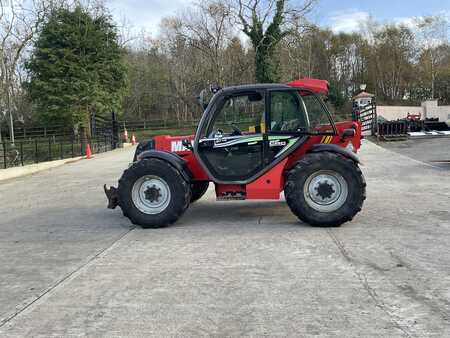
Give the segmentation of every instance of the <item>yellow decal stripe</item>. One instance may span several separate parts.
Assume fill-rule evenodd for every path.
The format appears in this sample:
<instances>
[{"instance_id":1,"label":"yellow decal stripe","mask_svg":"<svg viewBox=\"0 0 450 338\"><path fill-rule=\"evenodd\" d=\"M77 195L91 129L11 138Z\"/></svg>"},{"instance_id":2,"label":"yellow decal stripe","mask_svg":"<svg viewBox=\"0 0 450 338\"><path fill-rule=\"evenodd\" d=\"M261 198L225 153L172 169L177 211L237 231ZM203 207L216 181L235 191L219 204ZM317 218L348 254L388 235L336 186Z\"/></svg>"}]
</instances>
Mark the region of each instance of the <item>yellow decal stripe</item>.
<instances>
[{"instance_id":1,"label":"yellow decal stripe","mask_svg":"<svg viewBox=\"0 0 450 338\"><path fill-rule=\"evenodd\" d=\"M330 143L333 141L333 136L323 136L321 139L321 143L329 144Z\"/></svg>"}]
</instances>

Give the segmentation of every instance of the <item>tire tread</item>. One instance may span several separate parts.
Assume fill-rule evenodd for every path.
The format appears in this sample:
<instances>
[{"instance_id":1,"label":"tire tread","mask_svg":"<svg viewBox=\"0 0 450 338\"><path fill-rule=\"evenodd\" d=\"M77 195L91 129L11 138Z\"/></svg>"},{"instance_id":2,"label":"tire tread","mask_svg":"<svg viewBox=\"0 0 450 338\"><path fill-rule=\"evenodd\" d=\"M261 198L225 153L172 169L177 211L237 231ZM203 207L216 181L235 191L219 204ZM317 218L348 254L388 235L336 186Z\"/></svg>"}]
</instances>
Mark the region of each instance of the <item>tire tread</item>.
<instances>
[{"instance_id":1,"label":"tire tread","mask_svg":"<svg viewBox=\"0 0 450 338\"><path fill-rule=\"evenodd\" d=\"M366 198L366 182L359 166L352 160L340 154L331 152L322 152L318 153L310 153L301 158L293 168L288 172L285 183L285 193L286 201L292 212L301 220L313 226L332 227L337 227L344 223L352 220L356 214L362 210L363 203ZM303 196L303 186L299 187L298 184L300 177L306 179L305 175L311 167L318 163L328 164L340 162L343 166L354 170L353 176L356 178L355 187L360 190L358 193L358 198L350 203L346 202L346 204L337 211L329 214L335 214L339 217L325 221L315 216L321 214L312 209L304 202L299 197L299 190Z\"/></svg>"},{"instance_id":2,"label":"tire tread","mask_svg":"<svg viewBox=\"0 0 450 338\"><path fill-rule=\"evenodd\" d=\"M124 216L129 218L132 223L136 225L140 225L144 228L157 228L167 226L174 223L179 219L189 206L191 195L191 191L189 183L184 179L182 174L168 162L158 159L144 159L133 164L132 166L125 170L122 176L119 180L118 190L119 198L119 205L121 208ZM155 215L147 215L141 212L135 207L131 197L131 190L134 183L139 177L154 172L160 171L165 172L172 176L174 180L168 183L172 190L175 184L180 184L177 188L182 190L182 198L180 203L177 196L171 198L176 198L170 204L171 209L163 211L159 220Z\"/></svg>"}]
</instances>

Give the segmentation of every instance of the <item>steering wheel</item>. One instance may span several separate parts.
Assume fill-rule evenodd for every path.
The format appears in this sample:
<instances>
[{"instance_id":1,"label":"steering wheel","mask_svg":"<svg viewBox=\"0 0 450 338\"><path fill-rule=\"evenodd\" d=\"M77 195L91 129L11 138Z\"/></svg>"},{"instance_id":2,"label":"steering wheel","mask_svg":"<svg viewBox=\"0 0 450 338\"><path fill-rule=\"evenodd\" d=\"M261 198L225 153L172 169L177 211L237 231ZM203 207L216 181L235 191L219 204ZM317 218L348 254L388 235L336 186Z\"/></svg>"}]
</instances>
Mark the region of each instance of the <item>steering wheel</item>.
<instances>
[{"instance_id":1,"label":"steering wheel","mask_svg":"<svg viewBox=\"0 0 450 338\"><path fill-rule=\"evenodd\" d=\"M242 131L240 130L236 124L232 123L231 122L231 127L233 130L234 131L233 134L237 136L238 135L242 135Z\"/></svg>"}]
</instances>

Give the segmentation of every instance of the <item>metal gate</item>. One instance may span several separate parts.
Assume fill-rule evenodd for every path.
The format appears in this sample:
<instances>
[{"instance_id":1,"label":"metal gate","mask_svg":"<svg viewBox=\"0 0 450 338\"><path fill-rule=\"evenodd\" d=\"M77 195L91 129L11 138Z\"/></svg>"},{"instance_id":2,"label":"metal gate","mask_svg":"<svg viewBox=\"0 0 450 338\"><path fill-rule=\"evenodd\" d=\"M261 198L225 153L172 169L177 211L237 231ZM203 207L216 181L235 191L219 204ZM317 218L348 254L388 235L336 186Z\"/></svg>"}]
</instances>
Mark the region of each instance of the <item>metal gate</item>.
<instances>
[{"instance_id":1,"label":"metal gate","mask_svg":"<svg viewBox=\"0 0 450 338\"><path fill-rule=\"evenodd\" d=\"M377 135L377 121L376 104L377 103L373 102L363 107L355 105L353 108L352 115L354 121L360 121L362 125L362 132L366 135Z\"/></svg>"},{"instance_id":2,"label":"metal gate","mask_svg":"<svg viewBox=\"0 0 450 338\"><path fill-rule=\"evenodd\" d=\"M111 112L111 119L105 118L96 118L95 115L91 117L91 124L90 122L91 130L91 135L94 137L103 137L107 136L111 141L111 148L115 149L120 146L120 139L119 134L120 130L117 115L115 112Z\"/></svg>"}]
</instances>

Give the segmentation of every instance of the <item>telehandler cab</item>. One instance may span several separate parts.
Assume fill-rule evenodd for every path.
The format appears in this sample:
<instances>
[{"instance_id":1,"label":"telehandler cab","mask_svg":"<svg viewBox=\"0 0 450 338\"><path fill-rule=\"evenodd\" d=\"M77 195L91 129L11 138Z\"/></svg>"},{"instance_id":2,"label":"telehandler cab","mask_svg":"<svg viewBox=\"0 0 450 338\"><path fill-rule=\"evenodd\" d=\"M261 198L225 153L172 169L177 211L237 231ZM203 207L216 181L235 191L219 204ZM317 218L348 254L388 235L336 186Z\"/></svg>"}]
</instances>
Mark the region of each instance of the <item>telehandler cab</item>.
<instances>
[{"instance_id":1,"label":"telehandler cab","mask_svg":"<svg viewBox=\"0 0 450 338\"><path fill-rule=\"evenodd\" d=\"M302 79L286 84L262 84L237 86L214 90L212 99L206 104L204 92L199 96L205 109L194 136L157 136L138 145L132 165L124 171L117 188L105 189L110 208L121 207L124 215L134 223L146 228L157 228L174 223L183 214L190 204L201 198L208 188L210 182L214 183L217 200L279 200L282 192L291 211L301 220L314 226L338 226L352 219L361 210L366 194L366 185L356 153L360 146L361 124L356 121L334 123L330 113L319 95L328 93L328 81L313 79Z\"/></svg>"}]
</instances>

